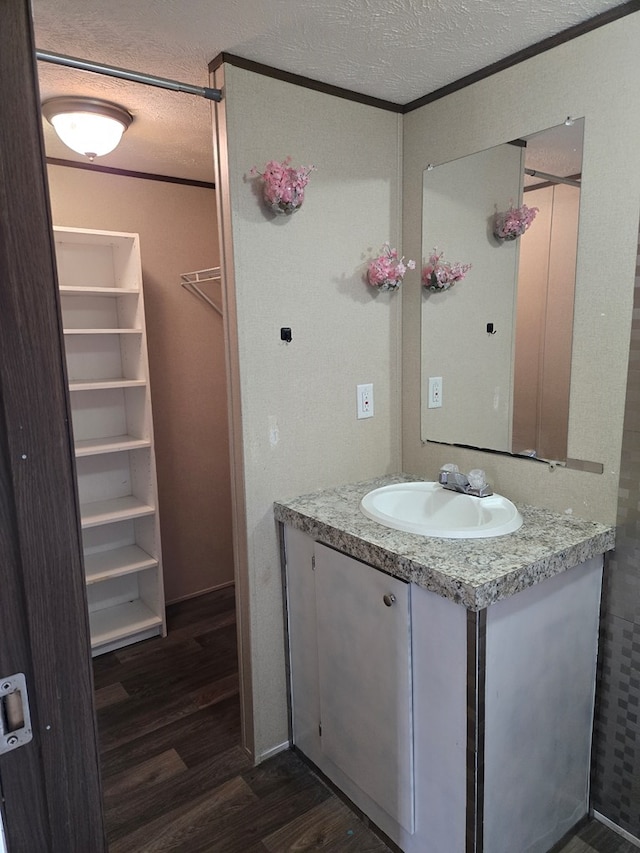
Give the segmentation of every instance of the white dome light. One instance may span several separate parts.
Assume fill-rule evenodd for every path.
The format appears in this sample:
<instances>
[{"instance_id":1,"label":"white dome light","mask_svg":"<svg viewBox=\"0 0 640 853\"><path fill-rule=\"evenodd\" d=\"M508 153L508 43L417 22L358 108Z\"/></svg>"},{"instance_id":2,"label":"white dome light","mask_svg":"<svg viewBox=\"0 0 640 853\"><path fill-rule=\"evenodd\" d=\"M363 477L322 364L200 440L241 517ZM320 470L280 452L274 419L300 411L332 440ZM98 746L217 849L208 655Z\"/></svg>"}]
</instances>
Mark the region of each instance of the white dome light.
<instances>
[{"instance_id":1,"label":"white dome light","mask_svg":"<svg viewBox=\"0 0 640 853\"><path fill-rule=\"evenodd\" d=\"M124 109L118 105L96 99L71 96L51 99L42 104L43 114L53 126L62 142L77 153L87 156L92 162L95 157L104 155L114 150L119 143L124 132L132 122L132 116Z\"/></svg>"}]
</instances>

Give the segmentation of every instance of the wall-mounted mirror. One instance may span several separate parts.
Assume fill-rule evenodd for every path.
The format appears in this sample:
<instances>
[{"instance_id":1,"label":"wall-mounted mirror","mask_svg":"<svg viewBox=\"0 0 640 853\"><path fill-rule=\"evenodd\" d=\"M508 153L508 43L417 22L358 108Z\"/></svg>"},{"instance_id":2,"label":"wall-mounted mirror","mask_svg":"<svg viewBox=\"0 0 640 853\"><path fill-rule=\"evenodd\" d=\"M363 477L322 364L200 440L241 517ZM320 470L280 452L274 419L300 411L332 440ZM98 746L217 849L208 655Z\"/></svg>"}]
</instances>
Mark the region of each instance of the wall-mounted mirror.
<instances>
[{"instance_id":1,"label":"wall-mounted mirror","mask_svg":"<svg viewBox=\"0 0 640 853\"><path fill-rule=\"evenodd\" d=\"M448 261L473 265L465 278L444 292L422 291L422 440L464 445L551 460L566 461L574 296L584 119L570 120L563 124L450 162L428 167L423 176L422 266L435 248ZM539 211L525 233L513 240L501 240L494 235L495 214L523 204ZM440 400L429 398L429 378L441 378Z\"/></svg>"}]
</instances>

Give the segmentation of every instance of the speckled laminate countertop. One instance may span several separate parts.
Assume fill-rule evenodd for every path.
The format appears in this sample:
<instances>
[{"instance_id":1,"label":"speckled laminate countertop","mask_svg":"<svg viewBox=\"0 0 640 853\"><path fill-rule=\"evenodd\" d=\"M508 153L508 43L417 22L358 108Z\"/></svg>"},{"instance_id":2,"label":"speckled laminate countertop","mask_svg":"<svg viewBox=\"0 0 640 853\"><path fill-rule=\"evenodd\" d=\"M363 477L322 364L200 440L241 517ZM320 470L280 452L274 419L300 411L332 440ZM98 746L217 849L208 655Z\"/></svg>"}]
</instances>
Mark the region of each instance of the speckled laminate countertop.
<instances>
[{"instance_id":1,"label":"speckled laminate countertop","mask_svg":"<svg viewBox=\"0 0 640 853\"><path fill-rule=\"evenodd\" d=\"M383 526L365 517L359 509L361 498L371 490L389 484L421 479L410 475L398 474L318 492L274 504L274 514L278 521L307 533L316 540L400 578L418 584L475 612L547 578L614 548L615 528L536 507L517 505L525 521L516 533L488 539L442 539L401 532Z\"/></svg>"}]
</instances>

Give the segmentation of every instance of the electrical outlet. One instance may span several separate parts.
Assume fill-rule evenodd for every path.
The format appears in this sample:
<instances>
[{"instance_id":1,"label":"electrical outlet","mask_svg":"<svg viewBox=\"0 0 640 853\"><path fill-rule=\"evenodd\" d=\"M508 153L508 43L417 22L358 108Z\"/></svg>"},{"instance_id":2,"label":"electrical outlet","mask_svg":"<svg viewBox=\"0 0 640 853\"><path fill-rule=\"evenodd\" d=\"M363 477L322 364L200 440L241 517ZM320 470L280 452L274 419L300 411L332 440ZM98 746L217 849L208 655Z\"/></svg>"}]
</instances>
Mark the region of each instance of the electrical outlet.
<instances>
[{"instance_id":1,"label":"electrical outlet","mask_svg":"<svg viewBox=\"0 0 640 853\"><path fill-rule=\"evenodd\" d=\"M357 419L371 418L374 414L373 387L372 383L357 385Z\"/></svg>"},{"instance_id":2,"label":"electrical outlet","mask_svg":"<svg viewBox=\"0 0 640 853\"><path fill-rule=\"evenodd\" d=\"M442 407L442 386L443 382L442 377L429 377L428 388L428 408L437 408Z\"/></svg>"}]
</instances>

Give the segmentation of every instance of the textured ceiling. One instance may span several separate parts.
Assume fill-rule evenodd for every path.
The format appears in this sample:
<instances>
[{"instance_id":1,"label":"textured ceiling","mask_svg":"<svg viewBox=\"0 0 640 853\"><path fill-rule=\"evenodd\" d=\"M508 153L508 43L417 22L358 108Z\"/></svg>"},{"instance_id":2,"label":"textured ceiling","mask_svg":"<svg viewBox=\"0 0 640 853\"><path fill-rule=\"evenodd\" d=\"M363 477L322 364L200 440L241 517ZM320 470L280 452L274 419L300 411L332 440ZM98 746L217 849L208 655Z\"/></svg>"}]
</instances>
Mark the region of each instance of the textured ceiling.
<instances>
[{"instance_id":1,"label":"textured ceiling","mask_svg":"<svg viewBox=\"0 0 640 853\"><path fill-rule=\"evenodd\" d=\"M622 3L614 0L360 0L234 0L120 0L32 0L37 48L204 86L208 85L207 63L222 51L402 105ZM134 121L117 150L96 162L109 166L212 181L211 104L200 98L156 89L40 62L38 66L42 100L56 95L85 94L117 102L134 114ZM47 153L55 158L82 159L58 142L48 123L44 122Z\"/></svg>"}]
</instances>

